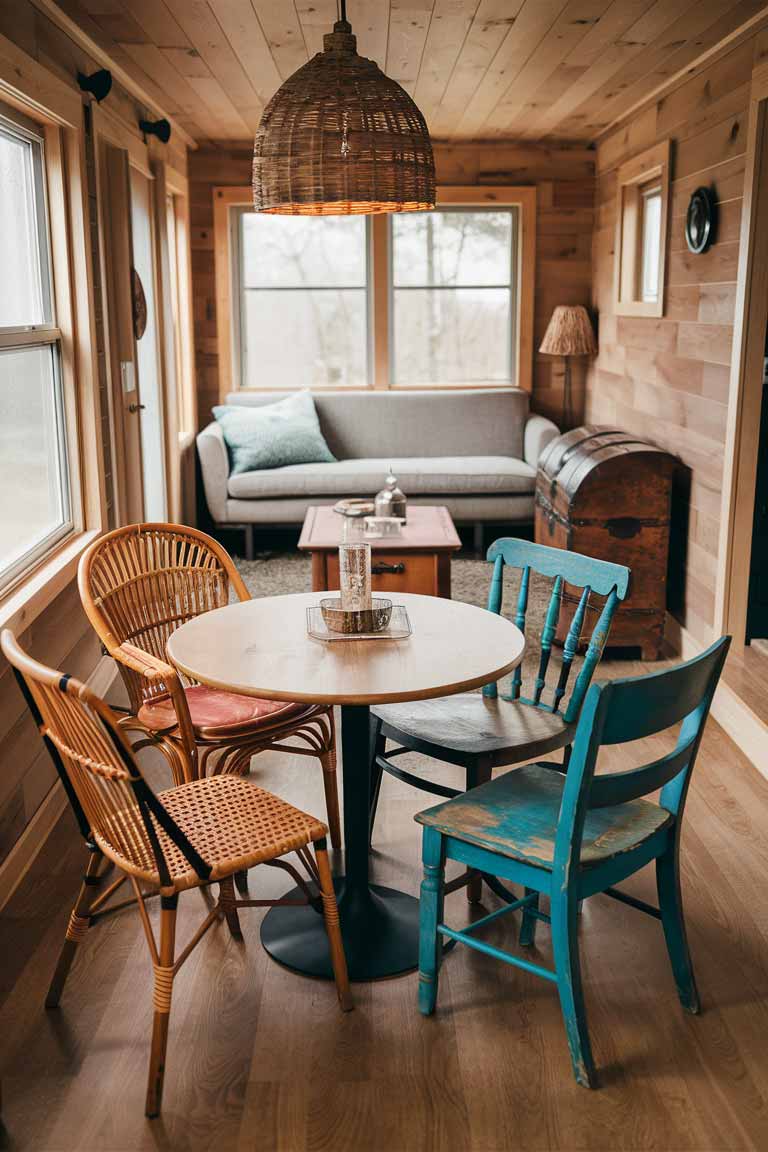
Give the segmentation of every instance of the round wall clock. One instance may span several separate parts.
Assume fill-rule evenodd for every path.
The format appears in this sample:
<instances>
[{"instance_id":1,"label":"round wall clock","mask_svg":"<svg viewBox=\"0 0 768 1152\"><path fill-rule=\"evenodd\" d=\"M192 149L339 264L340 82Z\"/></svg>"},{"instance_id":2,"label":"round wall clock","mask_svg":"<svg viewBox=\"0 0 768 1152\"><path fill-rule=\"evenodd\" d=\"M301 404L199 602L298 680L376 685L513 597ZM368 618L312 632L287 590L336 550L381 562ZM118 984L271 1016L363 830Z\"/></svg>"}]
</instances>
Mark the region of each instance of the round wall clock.
<instances>
[{"instance_id":1,"label":"round wall clock","mask_svg":"<svg viewBox=\"0 0 768 1152\"><path fill-rule=\"evenodd\" d=\"M685 234L687 245L690 251L697 255L703 253L714 243L716 224L716 203L712 189L704 187L698 187L692 194L687 210L685 226Z\"/></svg>"}]
</instances>

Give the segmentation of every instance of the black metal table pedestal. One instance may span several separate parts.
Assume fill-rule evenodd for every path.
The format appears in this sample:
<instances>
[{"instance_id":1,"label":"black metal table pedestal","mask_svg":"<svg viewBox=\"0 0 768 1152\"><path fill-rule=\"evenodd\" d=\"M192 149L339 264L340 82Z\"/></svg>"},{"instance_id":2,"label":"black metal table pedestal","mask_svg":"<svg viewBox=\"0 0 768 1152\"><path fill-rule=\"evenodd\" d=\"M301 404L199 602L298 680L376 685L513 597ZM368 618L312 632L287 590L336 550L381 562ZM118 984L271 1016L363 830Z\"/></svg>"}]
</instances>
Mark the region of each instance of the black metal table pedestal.
<instances>
[{"instance_id":1,"label":"black metal table pedestal","mask_svg":"<svg viewBox=\"0 0 768 1152\"><path fill-rule=\"evenodd\" d=\"M413 971L418 964L418 900L404 892L370 883L368 838L370 781L369 766L369 708L365 705L343 705L341 727L346 875L336 880L340 919L350 978L354 981L366 981ZM262 924L261 939L266 951L278 962L300 973L332 980L331 962L322 915L311 906L277 906L269 911ZM301 897L298 888L291 896Z\"/></svg>"}]
</instances>

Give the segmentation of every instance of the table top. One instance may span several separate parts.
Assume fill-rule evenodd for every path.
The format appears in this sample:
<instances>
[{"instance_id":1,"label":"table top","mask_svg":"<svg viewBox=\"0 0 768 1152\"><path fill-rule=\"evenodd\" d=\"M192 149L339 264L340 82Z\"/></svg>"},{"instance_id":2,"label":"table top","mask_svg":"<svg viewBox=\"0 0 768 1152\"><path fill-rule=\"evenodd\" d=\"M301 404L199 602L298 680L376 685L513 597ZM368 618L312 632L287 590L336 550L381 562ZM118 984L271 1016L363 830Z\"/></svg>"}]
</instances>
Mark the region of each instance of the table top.
<instances>
[{"instance_id":1,"label":"table top","mask_svg":"<svg viewBox=\"0 0 768 1152\"><path fill-rule=\"evenodd\" d=\"M473 689L507 674L522 660L525 643L523 635L510 621L486 610L458 602L430 596L398 594L395 601L406 606L414 633L405 640L353 640L328 643L310 638L306 631L306 608L319 604L320 594L310 593L253 599L204 613L175 630L167 644L168 659L187 676L213 687L263 698L327 704L373 704L439 697Z\"/></svg>"},{"instance_id":2,"label":"table top","mask_svg":"<svg viewBox=\"0 0 768 1152\"><path fill-rule=\"evenodd\" d=\"M462 545L447 508L443 506L409 505L407 509L407 518L400 536L369 540L372 550L407 551L457 551ZM298 546L301 550L329 550L337 548L341 540L344 517L334 511L331 506L312 506L307 511Z\"/></svg>"}]
</instances>

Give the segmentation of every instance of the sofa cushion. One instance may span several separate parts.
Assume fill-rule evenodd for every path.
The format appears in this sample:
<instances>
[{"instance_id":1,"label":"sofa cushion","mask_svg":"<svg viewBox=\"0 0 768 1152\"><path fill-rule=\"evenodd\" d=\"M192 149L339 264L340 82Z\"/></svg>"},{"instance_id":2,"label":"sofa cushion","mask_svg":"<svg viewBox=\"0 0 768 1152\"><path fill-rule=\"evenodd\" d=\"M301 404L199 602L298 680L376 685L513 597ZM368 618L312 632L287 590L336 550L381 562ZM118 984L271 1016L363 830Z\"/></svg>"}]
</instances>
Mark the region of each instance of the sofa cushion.
<instances>
[{"instance_id":1,"label":"sofa cushion","mask_svg":"<svg viewBox=\"0 0 768 1152\"><path fill-rule=\"evenodd\" d=\"M458 389L432 391L414 389L347 391L319 391L313 394L322 432L334 456L341 460L378 458L390 454L408 458L485 455L523 459L523 434L529 411L529 394L518 388ZM258 407L278 401L285 394L243 392L229 393L226 404L234 406Z\"/></svg>"},{"instance_id":2,"label":"sofa cushion","mask_svg":"<svg viewBox=\"0 0 768 1152\"><path fill-rule=\"evenodd\" d=\"M232 473L237 474L256 469L268 469L311 462L331 462L335 460L322 435L312 396L307 389L262 407L220 406L213 407L213 414L221 427L229 453Z\"/></svg>"},{"instance_id":3,"label":"sofa cushion","mask_svg":"<svg viewBox=\"0 0 768 1152\"><path fill-rule=\"evenodd\" d=\"M483 494L500 493L532 494L535 487L535 469L521 460L506 456L445 456L434 458L381 458L340 460L332 464L305 464L233 474L228 481L228 494L235 499L253 499L298 496L373 496L382 485L390 465L406 495L426 494L435 495L459 493Z\"/></svg>"}]
</instances>

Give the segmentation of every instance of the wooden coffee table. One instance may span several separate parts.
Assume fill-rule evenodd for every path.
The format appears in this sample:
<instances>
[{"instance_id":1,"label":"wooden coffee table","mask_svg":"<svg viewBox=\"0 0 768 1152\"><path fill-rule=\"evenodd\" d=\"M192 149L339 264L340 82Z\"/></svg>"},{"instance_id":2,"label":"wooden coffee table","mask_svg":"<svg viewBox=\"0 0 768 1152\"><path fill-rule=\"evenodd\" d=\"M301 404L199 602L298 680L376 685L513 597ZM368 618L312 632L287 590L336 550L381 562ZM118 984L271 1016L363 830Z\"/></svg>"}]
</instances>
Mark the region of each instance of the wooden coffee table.
<instances>
[{"instance_id":1,"label":"wooden coffee table","mask_svg":"<svg viewBox=\"0 0 768 1152\"><path fill-rule=\"evenodd\" d=\"M443 506L409 506L402 536L371 541L373 585L374 592L411 593L451 598L451 554L462 546L448 510ZM329 506L315 506L308 508L298 546L300 550L310 552L312 559L312 586L314 592L339 589L338 547L342 538L343 518Z\"/></svg>"}]
</instances>

